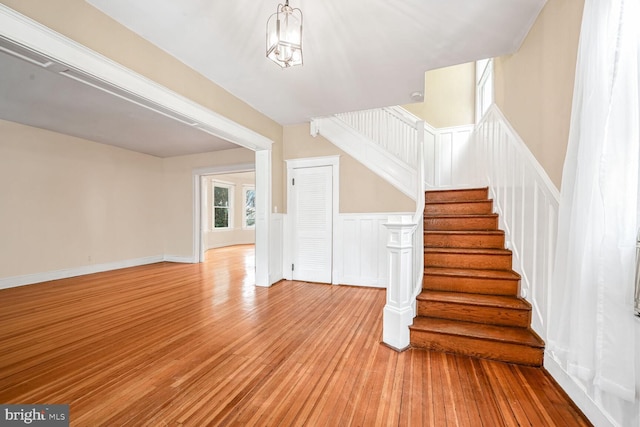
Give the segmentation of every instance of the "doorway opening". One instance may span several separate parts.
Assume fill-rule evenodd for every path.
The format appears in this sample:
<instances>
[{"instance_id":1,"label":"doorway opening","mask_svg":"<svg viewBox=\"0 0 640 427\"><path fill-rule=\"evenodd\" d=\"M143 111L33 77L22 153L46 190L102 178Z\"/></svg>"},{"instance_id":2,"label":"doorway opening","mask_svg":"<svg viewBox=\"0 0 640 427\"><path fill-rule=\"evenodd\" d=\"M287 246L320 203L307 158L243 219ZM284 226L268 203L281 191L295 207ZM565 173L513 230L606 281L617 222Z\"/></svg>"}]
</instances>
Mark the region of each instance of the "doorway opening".
<instances>
[{"instance_id":1,"label":"doorway opening","mask_svg":"<svg viewBox=\"0 0 640 427\"><path fill-rule=\"evenodd\" d=\"M201 215L200 262L204 261L209 250L225 247L241 245L250 245L255 246L256 209L255 171L251 171L203 175L200 177L201 183Z\"/></svg>"}]
</instances>

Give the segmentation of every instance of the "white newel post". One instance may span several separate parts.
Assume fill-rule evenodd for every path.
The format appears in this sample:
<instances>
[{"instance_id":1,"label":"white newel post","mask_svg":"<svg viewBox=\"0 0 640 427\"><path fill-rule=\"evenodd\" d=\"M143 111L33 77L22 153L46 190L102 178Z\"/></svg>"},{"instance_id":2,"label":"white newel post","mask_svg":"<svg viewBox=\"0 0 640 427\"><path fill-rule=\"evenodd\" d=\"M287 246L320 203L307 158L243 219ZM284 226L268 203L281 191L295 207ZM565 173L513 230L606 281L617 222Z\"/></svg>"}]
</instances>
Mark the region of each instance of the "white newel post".
<instances>
[{"instance_id":1,"label":"white newel post","mask_svg":"<svg viewBox=\"0 0 640 427\"><path fill-rule=\"evenodd\" d=\"M412 302L413 298L413 234L417 226L412 220L412 216L391 216L385 226L390 234L387 246L389 253L389 280L386 295L386 303L383 313L383 342L389 346L399 351L406 349L409 345L409 326L413 323L414 311Z\"/></svg>"}]
</instances>

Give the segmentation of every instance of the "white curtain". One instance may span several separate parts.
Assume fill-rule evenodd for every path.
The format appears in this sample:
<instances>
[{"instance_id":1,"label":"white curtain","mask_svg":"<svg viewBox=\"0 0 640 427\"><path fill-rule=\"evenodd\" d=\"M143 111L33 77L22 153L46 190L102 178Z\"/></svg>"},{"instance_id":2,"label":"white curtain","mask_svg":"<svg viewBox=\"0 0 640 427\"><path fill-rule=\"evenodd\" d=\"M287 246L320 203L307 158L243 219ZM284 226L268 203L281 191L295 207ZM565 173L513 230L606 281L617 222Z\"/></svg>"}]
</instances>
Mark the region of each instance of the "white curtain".
<instances>
[{"instance_id":1,"label":"white curtain","mask_svg":"<svg viewBox=\"0 0 640 427\"><path fill-rule=\"evenodd\" d=\"M547 347L573 377L579 379L594 400L618 402L623 418L617 420L623 424L636 423L638 409L636 362L640 355L635 344L637 322L634 318L633 303L635 264L635 245L638 223L638 167L640 154L638 84L640 0L585 0L577 63L570 133L562 180L555 267L551 289L551 306Z\"/></svg>"}]
</instances>

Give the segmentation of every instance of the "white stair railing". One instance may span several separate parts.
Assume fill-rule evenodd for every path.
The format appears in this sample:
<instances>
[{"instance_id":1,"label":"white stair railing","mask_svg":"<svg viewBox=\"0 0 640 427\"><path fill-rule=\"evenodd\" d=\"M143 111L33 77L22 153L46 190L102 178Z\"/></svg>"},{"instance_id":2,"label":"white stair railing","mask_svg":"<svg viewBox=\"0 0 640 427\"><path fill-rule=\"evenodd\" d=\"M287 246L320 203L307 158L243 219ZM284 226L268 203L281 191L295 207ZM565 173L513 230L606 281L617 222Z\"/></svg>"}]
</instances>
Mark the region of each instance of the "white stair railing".
<instances>
[{"instance_id":1,"label":"white stair railing","mask_svg":"<svg viewBox=\"0 0 640 427\"><path fill-rule=\"evenodd\" d=\"M416 187L419 168L421 162L417 150L418 141L423 141L424 136L417 128L419 119L399 107L392 107L375 110L370 110L339 114L332 116L312 119L311 124L311 135L320 134L328 140L354 158L409 197L415 200L418 188L423 186Z\"/></svg>"},{"instance_id":2,"label":"white stair railing","mask_svg":"<svg viewBox=\"0 0 640 427\"><path fill-rule=\"evenodd\" d=\"M414 318L417 312L416 309L416 297L422 292L424 272L424 220L425 198L424 184L425 180L425 161L420 161L417 169L418 190L416 200L416 210L414 214L413 221L416 225L416 229L413 238L413 248L414 252L413 267L414 278L413 285L413 291L411 300L413 315ZM425 121L417 123L418 130L417 159L424 159L424 141L426 133L425 128Z\"/></svg>"},{"instance_id":3,"label":"white stair railing","mask_svg":"<svg viewBox=\"0 0 640 427\"><path fill-rule=\"evenodd\" d=\"M425 141L419 134L424 132L424 126L418 129L419 119L400 107L386 107L384 108L337 114L335 116L391 154L411 167L417 170L419 162L418 151L419 140Z\"/></svg>"}]
</instances>

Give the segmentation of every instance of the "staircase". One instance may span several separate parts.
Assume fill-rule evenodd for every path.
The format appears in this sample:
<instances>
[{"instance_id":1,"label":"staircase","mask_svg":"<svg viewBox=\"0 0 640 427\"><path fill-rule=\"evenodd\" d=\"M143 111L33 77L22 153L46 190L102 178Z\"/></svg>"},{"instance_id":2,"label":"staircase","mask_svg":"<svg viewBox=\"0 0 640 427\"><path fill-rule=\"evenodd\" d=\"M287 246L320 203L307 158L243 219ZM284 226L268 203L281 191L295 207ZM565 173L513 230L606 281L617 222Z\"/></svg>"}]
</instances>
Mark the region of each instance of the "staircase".
<instances>
[{"instance_id":1,"label":"staircase","mask_svg":"<svg viewBox=\"0 0 640 427\"><path fill-rule=\"evenodd\" d=\"M423 289L417 298L417 315L410 329L410 340L413 347L460 354L518 364L541 367L543 360L544 343L530 327L531 307L529 303L518 296L520 276L512 270L512 255L510 250L504 249L504 232L498 229L498 215L493 213L493 201L488 199L488 188L465 190L427 191L425 195L424 228L424 274Z\"/></svg>"}]
</instances>

